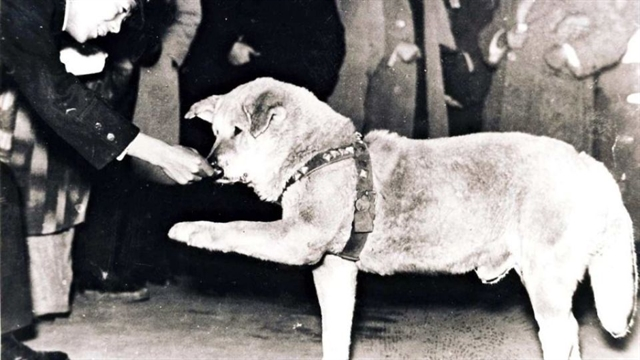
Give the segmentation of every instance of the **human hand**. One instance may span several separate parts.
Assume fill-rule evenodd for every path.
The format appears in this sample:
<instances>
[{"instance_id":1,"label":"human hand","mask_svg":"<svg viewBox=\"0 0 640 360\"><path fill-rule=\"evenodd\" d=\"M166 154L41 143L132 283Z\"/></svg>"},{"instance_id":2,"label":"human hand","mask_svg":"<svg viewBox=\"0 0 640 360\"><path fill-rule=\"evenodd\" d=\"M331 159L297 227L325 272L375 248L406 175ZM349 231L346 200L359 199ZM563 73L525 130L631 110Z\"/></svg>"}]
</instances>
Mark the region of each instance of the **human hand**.
<instances>
[{"instance_id":1,"label":"human hand","mask_svg":"<svg viewBox=\"0 0 640 360\"><path fill-rule=\"evenodd\" d=\"M513 28L507 32L507 44L510 49L519 49L523 47L526 41L527 37L527 31L520 31L516 28Z\"/></svg>"},{"instance_id":2,"label":"human hand","mask_svg":"<svg viewBox=\"0 0 640 360\"><path fill-rule=\"evenodd\" d=\"M234 43L228 55L228 60L232 65L237 66L243 65L249 63L251 60L251 56L260 56L260 53L256 51L253 47L243 42L241 37Z\"/></svg>"},{"instance_id":3,"label":"human hand","mask_svg":"<svg viewBox=\"0 0 640 360\"><path fill-rule=\"evenodd\" d=\"M501 37L506 33L506 29L499 29L494 35L489 45L489 52L487 61L490 65L494 65L498 64L508 50L507 46L501 46L500 41Z\"/></svg>"},{"instance_id":4,"label":"human hand","mask_svg":"<svg viewBox=\"0 0 640 360\"><path fill-rule=\"evenodd\" d=\"M574 48L568 44L564 44L561 46L557 46L545 54L544 58L547 65L556 70L571 74L577 77L585 76L581 73L582 68L580 60Z\"/></svg>"},{"instance_id":5,"label":"human hand","mask_svg":"<svg viewBox=\"0 0 640 360\"><path fill-rule=\"evenodd\" d=\"M135 157L160 167L166 175L176 182L182 185L201 180L204 177L213 176L214 170L208 162L193 149L177 145L171 146L159 140L140 133L129 146L127 154Z\"/></svg>"},{"instance_id":6,"label":"human hand","mask_svg":"<svg viewBox=\"0 0 640 360\"><path fill-rule=\"evenodd\" d=\"M631 93L633 94L629 94L626 98L626 102L630 104L639 105L640 105L640 93Z\"/></svg>"},{"instance_id":7,"label":"human hand","mask_svg":"<svg viewBox=\"0 0 640 360\"><path fill-rule=\"evenodd\" d=\"M158 165L162 168L166 175L173 179L180 184L187 184L193 182L202 180L202 178L212 176L215 172L212 166L194 149L178 145L174 145L169 148L170 149Z\"/></svg>"},{"instance_id":8,"label":"human hand","mask_svg":"<svg viewBox=\"0 0 640 360\"><path fill-rule=\"evenodd\" d=\"M566 58L563 51L560 47L554 47L553 49L545 54L544 59L548 66L555 70L561 71L565 66L566 62Z\"/></svg>"},{"instance_id":9,"label":"human hand","mask_svg":"<svg viewBox=\"0 0 640 360\"><path fill-rule=\"evenodd\" d=\"M411 63L421 57L421 53L419 47L415 44L403 41L396 46L389 58L387 65L389 67L393 67L398 60L399 59L405 63Z\"/></svg>"},{"instance_id":10,"label":"human hand","mask_svg":"<svg viewBox=\"0 0 640 360\"><path fill-rule=\"evenodd\" d=\"M444 97L446 105L451 107L454 108L461 109L465 106L454 98L449 95L445 94Z\"/></svg>"}]
</instances>

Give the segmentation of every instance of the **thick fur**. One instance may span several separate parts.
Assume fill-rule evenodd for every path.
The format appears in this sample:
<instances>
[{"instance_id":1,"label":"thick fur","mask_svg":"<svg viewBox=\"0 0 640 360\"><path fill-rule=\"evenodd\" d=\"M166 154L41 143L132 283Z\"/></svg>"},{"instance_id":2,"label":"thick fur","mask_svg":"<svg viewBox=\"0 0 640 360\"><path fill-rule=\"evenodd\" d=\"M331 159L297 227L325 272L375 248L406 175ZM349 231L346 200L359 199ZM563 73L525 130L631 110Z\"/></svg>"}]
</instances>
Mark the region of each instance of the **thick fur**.
<instances>
[{"instance_id":1,"label":"thick fur","mask_svg":"<svg viewBox=\"0 0 640 360\"><path fill-rule=\"evenodd\" d=\"M412 140L384 131L375 131L364 137L371 154L377 200L374 228L358 262L352 263L332 255L340 252L350 235L357 172L351 159L324 168L285 189L285 182L316 153L352 142L354 129L349 119L339 115L304 89L270 79L258 79L222 96L213 96L194 105L187 117L199 116L211 122L217 139L211 154L224 170L226 182L245 181L264 201L282 200L283 220L266 223L241 221L229 223L192 222L176 224L169 233L173 239L214 251L235 252L270 261L293 265L318 264L313 271L323 316L323 348L325 359L348 358L357 270L384 275L405 272L460 274L474 270L483 282L495 282L514 268L528 291L540 330L539 336L545 359L579 359L578 326L572 314L572 296L578 283L589 270L602 325L616 338L628 333L634 315L637 286L636 265L631 220L623 205L617 184L604 166L587 155L577 153L570 145L553 139L517 133L490 133L431 140Z\"/></svg>"}]
</instances>

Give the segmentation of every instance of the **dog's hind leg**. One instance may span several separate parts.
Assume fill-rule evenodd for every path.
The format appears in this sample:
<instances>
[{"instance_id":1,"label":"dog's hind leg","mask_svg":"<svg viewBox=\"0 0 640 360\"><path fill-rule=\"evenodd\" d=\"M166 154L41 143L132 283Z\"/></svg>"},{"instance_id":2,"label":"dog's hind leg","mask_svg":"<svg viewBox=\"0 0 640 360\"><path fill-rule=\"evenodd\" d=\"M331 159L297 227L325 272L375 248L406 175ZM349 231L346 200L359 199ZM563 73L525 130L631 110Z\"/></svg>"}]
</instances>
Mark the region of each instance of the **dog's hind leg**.
<instances>
[{"instance_id":1,"label":"dog's hind leg","mask_svg":"<svg viewBox=\"0 0 640 360\"><path fill-rule=\"evenodd\" d=\"M539 337L542 347L544 360L563 359L580 360L580 355L578 331L578 324L572 312L572 299L578 280L574 279L563 279L563 269L551 269L547 266L538 265L537 271L530 273L523 272L522 278L529 295L539 329Z\"/></svg>"},{"instance_id":2,"label":"dog's hind leg","mask_svg":"<svg viewBox=\"0 0 640 360\"><path fill-rule=\"evenodd\" d=\"M322 322L322 333L323 359L330 360L348 359L351 339L351 333L353 314L355 302L357 274L358 270L354 262L332 255L326 255L322 263L313 270L314 281L321 310Z\"/></svg>"}]
</instances>

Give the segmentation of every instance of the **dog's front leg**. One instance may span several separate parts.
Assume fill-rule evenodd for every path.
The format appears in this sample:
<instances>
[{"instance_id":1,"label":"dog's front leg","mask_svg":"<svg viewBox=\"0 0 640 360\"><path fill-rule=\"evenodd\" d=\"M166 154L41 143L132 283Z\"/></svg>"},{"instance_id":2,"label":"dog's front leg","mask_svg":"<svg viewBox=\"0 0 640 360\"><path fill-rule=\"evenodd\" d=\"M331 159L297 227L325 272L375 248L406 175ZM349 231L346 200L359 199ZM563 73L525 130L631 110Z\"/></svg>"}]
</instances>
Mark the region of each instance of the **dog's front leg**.
<instances>
[{"instance_id":1,"label":"dog's front leg","mask_svg":"<svg viewBox=\"0 0 640 360\"><path fill-rule=\"evenodd\" d=\"M322 263L313 270L314 281L321 309L322 321L322 330L323 360L348 359L351 336L352 321L355 302L357 270L355 262L343 259L334 255L326 255Z\"/></svg>"},{"instance_id":2,"label":"dog's front leg","mask_svg":"<svg viewBox=\"0 0 640 360\"><path fill-rule=\"evenodd\" d=\"M326 250L327 243L332 239L317 227L297 221L280 220L272 222L260 222L238 221L227 223L217 223L204 221L179 223L174 225L169 232L169 238L186 243L191 246L207 249L212 251L233 252L264 260L291 265L311 265L319 261Z\"/></svg>"}]
</instances>

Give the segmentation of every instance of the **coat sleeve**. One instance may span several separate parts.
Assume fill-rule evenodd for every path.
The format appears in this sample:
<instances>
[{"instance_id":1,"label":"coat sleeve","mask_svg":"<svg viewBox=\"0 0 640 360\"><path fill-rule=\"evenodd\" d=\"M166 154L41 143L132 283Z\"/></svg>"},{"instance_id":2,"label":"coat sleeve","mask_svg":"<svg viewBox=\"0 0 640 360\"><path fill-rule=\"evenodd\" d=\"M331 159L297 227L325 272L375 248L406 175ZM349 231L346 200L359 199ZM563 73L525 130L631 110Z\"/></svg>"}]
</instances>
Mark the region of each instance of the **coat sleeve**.
<instances>
[{"instance_id":1,"label":"coat sleeve","mask_svg":"<svg viewBox=\"0 0 640 360\"><path fill-rule=\"evenodd\" d=\"M2 3L1 21L2 35L0 44L2 49L1 58L5 73L14 81L19 90L42 120L96 168L101 168L121 154L138 133L137 127L117 113L102 101L89 89L79 82L76 77L66 72L64 65L59 60L59 53L51 27L51 17L44 7L34 1L16 0L7 0Z\"/></svg>"},{"instance_id":2,"label":"coat sleeve","mask_svg":"<svg viewBox=\"0 0 640 360\"><path fill-rule=\"evenodd\" d=\"M590 76L599 71L618 62L625 53L628 41L638 27L637 22L640 15L640 0L628 0L623 2L617 1L607 1L585 2L585 9L578 9L586 12L591 19L590 28L586 35L566 42L574 48L580 63L580 67L570 69L578 77Z\"/></svg>"}]
</instances>

